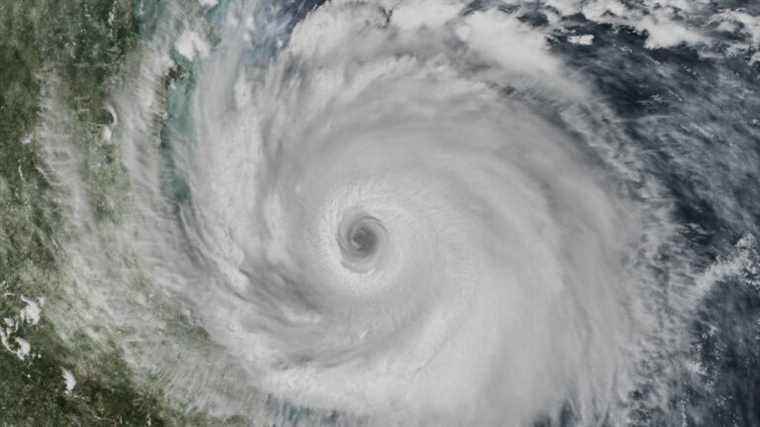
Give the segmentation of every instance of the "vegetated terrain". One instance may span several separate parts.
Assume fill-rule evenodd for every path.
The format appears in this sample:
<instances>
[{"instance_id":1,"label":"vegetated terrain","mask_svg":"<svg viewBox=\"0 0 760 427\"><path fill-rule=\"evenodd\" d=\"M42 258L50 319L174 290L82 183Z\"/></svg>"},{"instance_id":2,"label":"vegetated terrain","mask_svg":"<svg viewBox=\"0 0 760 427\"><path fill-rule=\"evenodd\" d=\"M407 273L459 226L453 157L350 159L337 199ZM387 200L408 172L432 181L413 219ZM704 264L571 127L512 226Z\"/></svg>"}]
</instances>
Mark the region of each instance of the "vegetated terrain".
<instances>
[{"instance_id":1,"label":"vegetated terrain","mask_svg":"<svg viewBox=\"0 0 760 427\"><path fill-rule=\"evenodd\" d=\"M58 288L67 284L59 265L66 259L57 242L65 233L66 225L54 191L55 184L46 177L40 145L34 135L43 116L46 82L54 78L61 83L65 108L73 119L67 124L84 154L79 166L87 186L88 198L99 221L118 221L119 201L109 195L128 185L119 160L118 147L105 143L101 137L102 127L113 119L104 107L108 82L116 78L127 54L136 46L139 26L133 2L128 0L0 0L0 326L3 342L0 346L0 425L127 425L208 424L203 417L190 418L167 409L159 391L138 387L115 346L91 343L83 334L65 342L56 334L55 327L45 316L44 301L54 299ZM42 308L37 318L29 319L29 304ZM64 380L65 369L77 380L73 388ZM91 351L97 344L99 351Z\"/></svg>"}]
</instances>

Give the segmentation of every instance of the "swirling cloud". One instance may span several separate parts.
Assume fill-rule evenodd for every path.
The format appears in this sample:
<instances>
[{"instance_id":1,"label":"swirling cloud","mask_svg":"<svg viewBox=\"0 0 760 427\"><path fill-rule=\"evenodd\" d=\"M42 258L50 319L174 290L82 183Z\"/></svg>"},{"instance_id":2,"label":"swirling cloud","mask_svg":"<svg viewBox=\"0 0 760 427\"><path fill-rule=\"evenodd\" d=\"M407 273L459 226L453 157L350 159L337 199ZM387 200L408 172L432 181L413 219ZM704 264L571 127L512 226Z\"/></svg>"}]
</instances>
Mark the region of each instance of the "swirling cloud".
<instances>
[{"instance_id":1,"label":"swirling cloud","mask_svg":"<svg viewBox=\"0 0 760 427\"><path fill-rule=\"evenodd\" d=\"M654 285L659 245L677 233L668 215L669 199L641 172L639 157L594 89L571 74L549 47L545 32L496 7L477 8L456 1L376 2L332 1L297 19L281 18L274 5L234 2L204 2L203 14L213 7L212 27L184 23L173 8L138 59L133 85L114 93L113 115L119 118L113 138L123 144L123 162L132 182L131 211L123 223L102 232L108 239L86 237L69 243L78 298L98 306L91 318L133 337L125 347L128 360L142 372L161 372L178 398L223 414L254 411L263 394L304 407L350 414L374 424L524 425L545 416L556 417L567 408L585 425L626 419L626 403L643 361L669 349L652 350L652 342L669 342L675 352L683 350L678 328L690 301L674 283L667 292ZM663 300L670 298L670 317L658 313ZM78 219L86 231L92 222L85 211Z\"/></svg>"},{"instance_id":2,"label":"swirling cloud","mask_svg":"<svg viewBox=\"0 0 760 427\"><path fill-rule=\"evenodd\" d=\"M230 271L244 272L235 286L201 293L200 309L213 336L242 359L262 389L308 406L342 408L360 414L436 419L454 414L466 421L523 423L571 399L583 415L593 417L613 403L618 376L627 369L623 347L639 333L627 301L634 286L624 271L624 258L643 227L635 211L604 179L604 166L580 148L568 124L556 121L557 112L583 100L583 86L562 76L558 61L548 53L543 36L511 17L489 10L461 16L461 4L403 3L388 9L373 3L335 2L322 6L296 26L288 45L267 69L242 67L235 37L201 68L192 121L199 127L190 176L205 242L213 242L208 254ZM559 107L540 110L530 100L555 98ZM217 317L218 306L234 307L230 317ZM236 93L234 106L229 103L230 88Z\"/></svg>"}]
</instances>

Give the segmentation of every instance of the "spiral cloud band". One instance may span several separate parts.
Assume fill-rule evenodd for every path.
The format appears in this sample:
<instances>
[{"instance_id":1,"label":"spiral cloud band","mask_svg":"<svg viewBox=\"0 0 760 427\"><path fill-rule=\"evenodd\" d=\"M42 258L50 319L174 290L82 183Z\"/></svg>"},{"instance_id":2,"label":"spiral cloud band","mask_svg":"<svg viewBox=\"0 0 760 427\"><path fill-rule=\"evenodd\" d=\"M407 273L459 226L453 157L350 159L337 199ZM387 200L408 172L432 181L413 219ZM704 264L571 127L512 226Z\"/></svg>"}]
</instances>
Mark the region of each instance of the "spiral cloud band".
<instances>
[{"instance_id":1,"label":"spiral cloud band","mask_svg":"<svg viewBox=\"0 0 760 427\"><path fill-rule=\"evenodd\" d=\"M268 398L316 411L337 411L354 421L380 425L524 425L570 413L580 425L623 424L630 416L632 394L645 370L661 369L667 354L686 350L679 329L700 293L675 249L670 254L670 283L662 287L662 246L677 241L664 189L645 174L636 150L594 88L564 66L540 30L497 7L477 7L456 1L331 1L285 20L277 4L242 1L215 3L210 23L183 19L178 7L149 12L165 17L143 52L132 59L137 77L113 95L114 126L131 183L130 214L103 239L74 239L69 245L77 288L75 298L101 307L92 315L113 331L123 327L133 339L123 349L137 371L158 373L179 398L223 416L254 411ZM666 384L650 379L648 401L639 395L637 404L654 408L667 400ZM160 335L171 337L161 350L150 350ZM59 164L60 179L78 185Z\"/></svg>"},{"instance_id":2,"label":"spiral cloud band","mask_svg":"<svg viewBox=\"0 0 760 427\"><path fill-rule=\"evenodd\" d=\"M459 18L460 5L402 4L388 12L379 5L334 2L321 7L301 22L271 68L260 74L222 75L237 58L212 58L202 71L194 122L204 124L199 133L200 155L201 173L193 187L205 198L198 208L203 217L218 217L232 229L210 230L208 241L223 241L215 233L224 231L240 257L225 260L226 247L213 249L227 269L248 272L236 292L234 317L216 325L217 303L205 304L209 325L227 347L246 349L240 354L265 389L314 407L345 408L360 414L412 413L435 418L457 413L467 419L528 421L546 407L576 394L580 411L592 411L610 404L615 372L623 368L622 344L630 338L630 315L626 310L622 256L638 228L636 215L592 172L568 131L520 103L519 96L569 96L542 88L533 73L553 78L550 60L534 52L533 64L509 58L525 39L521 25L485 11ZM229 127L228 99L217 100L220 84L235 88L234 116L247 124ZM250 170L248 186L231 193L217 178ZM263 319L259 306L265 301L278 306ZM504 81L520 88L511 96L503 96ZM239 153L252 151L254 158L237 165ZM238 325L233 334L224 330L228 321Z\"/></svg>"}]
</instances>

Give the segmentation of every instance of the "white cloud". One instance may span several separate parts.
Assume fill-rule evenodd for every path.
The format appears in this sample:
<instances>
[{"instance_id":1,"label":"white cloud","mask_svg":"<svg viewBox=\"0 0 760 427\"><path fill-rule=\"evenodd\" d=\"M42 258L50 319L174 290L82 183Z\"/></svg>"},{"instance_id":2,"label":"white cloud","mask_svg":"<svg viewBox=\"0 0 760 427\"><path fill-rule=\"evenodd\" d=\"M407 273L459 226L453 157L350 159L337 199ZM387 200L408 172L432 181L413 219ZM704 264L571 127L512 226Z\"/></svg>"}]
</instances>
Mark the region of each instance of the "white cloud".
<instances>
[{"instance_id":1,"label":"white cloud","mask_svg":"<svg viewBox=\"0 0 760 427\"><path fill-rule=\"evenodd\" d=\"M589 46L587 45L592 45L594 40L594 35L588 35L572 36L568 38L569 42L575 44Z\"/></svg>"},{"instance_id":2,"label":"white cloud","mask_svg":"<svg viewBox=\"0 0 760 427\"><path fill-rule=\"evenodd\" d=\"M189 60L193 60L197 55L202 58L208 55L210 48L204 37L193 31L188 30L183 33L180 36L177 40L174 46L177 52Z\"/></svg>"}]
</instances>

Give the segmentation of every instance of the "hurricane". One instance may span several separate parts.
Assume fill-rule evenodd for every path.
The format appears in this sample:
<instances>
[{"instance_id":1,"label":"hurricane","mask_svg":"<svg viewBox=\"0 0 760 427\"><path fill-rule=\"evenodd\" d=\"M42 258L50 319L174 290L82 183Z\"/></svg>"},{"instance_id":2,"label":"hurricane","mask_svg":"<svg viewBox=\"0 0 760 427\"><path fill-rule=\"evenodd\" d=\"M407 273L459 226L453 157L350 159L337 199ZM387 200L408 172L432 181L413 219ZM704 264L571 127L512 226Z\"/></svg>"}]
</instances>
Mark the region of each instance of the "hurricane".
<instances>
[{"instance_id":1,"label":"hurricane","mask_svg":"<svg viewBox=\"0 0 760 427\"><path fill-rule=\"evenodd\" d=\"M255 0L141 1L133 2L138 37L115 76L107 81L97 139L116 167L105 178L81 167L94 154L82 149L62 77L52 72L44 78L41 119L33 134L41 151L41 167L65 224L56 239L57 259L67 280L48 296L43 311L64 341L83 335L94 343L91 353L117 347L137 384L154 384L171 406L246 425L503 426L758 425L760 382L760 268L757 239L760 203L760 9L750 1L612 0L481 1L437 0Z\"/></svg>"}]
</instances>

